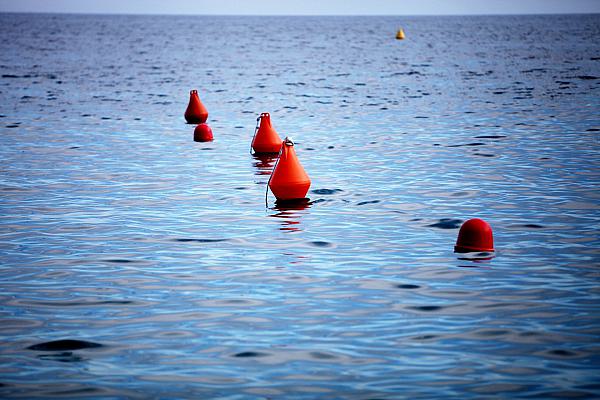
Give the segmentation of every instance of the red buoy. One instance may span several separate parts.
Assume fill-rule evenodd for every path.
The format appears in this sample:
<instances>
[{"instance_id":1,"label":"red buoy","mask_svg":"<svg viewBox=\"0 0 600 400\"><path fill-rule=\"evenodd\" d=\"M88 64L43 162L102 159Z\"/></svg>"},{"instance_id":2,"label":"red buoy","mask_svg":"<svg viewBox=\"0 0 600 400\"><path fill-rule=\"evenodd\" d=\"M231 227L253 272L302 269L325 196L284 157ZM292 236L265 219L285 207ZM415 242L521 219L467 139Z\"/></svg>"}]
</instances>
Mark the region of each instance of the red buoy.
<instances>
[{"instance_id":1,"label":"red buoy","mask_svg":"<svg viewBox=\"0 0 600 400\"><path fill-rule=\"evenodd\" d=\"M212 141L213 139L213 134L211 129L206 123L202 123L198 125L197 125L195 129L194 130L194 141L199 142L203 142Z\"/></svg>"},{"instance_id":2,"label":"red buoy","mask_svg":"<svg viewBox=\"0 0 600 400\"><path fill-rule=\"evenodd\" d=\"M478 252L494 252L493 233L489 224L481 219L475 218L467 221L460 228L454 251L459 253Z\"/></svg>"},{"instance_id":3,"label":"red buoy","mask_svg":"<svg viewBox=\"0 0 600 400\"><path fill-rule=\"evenodd\" d=\"M282 144L282 140L272 126L269 113L261 113L258 119L259 125L252 141L251 148L257 153L277 153L280 151Z\"/></svg>"},{"instance_id":4,"label":"red buoy","mask_svg":"<svg viewBox=\"0 0 600 400\"><path fill-rule=\"evenodd\" d=\"M199 98L197 90L190 90L190 99L186 110L184 116L188 123L203 123L207 121L208 115L208 111L202 103Z\"/></svg>"},{"instance_id":5,"label":"red buoy","mask_svg":"<svg viewBox=\"0 0 600 400\"><path fill-rule=\"evenodd\" d=\"M277 199L283 201L301 199L305 198L311 183L310 179L303 168L298 159L294 149L294 144L292 140L286 137L281 146L279 158L275 166L268 184L271 190Z\"/></svg>"}]
</instances>

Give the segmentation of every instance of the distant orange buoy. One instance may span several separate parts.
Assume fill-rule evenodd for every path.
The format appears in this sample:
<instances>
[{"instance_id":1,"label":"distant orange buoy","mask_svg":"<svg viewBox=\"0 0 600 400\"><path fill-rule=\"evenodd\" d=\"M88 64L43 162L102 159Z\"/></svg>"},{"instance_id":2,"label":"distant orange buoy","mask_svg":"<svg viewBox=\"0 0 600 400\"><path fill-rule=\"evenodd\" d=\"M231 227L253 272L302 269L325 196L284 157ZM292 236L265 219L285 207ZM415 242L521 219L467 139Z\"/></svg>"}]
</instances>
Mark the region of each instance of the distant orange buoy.
<instances>
[{"instance_id":1,"label":"distant orange buoy","mask_svg":"<svg viewBox=\"0 0 600 400\"><path fill-rule=\"evenodd\" d=\"M282 140L272 126L269 113L261 113L257 121L259 124L255 133L251 146L255 153L277 153L280 151L282 144Z\"/></svg>"},{"instance_id":2,"label":"distant orange buoy","mask_svg":"<svg viewBox=\"0 0 600 400\"><path fill-rule=\"evenodd\" d=\"M184 115L185 118L188 123L203 123L207 121L208 115L208 111L202 103L199 98L197 90L190 90L190 100Z\"/></svg>"},{"instance_id":3,"label":"distant orange buoy","mask_svg":"<svg viewBox=\"0 0 600 400\"><path fill-rule=\"evenodd\" d=\"M292 140L286 137L281 146L279 158L275 166L268 184L271 190L277 199L283 201L301 199L305 198L311 183L310 179L303 168L298 159L294 149L294 144Z\"/></svg>"},{"instance_id":4,"label":"distant orange buoy","mask_svg":"<svg viewBox=\"0 0 600 400\"><path fill-rule=\"evenodd\" d=\"M203 142L212 141L213 139L213 134L211 129L206 123L202 123L198 125L197 125L194 131L194 141L199 142Z\"/></svg>"},{"instance_id":5,"label":"distant orange buoy","mask_svg":"<svg viewBox=\"0 0 600 400\"><path fill-rule=\"evenodd\" d=\"M493 233L489 224L481 219L476 218L466 221L461 227L458 236L456 244L454 248L455 252L461 253L476 252L494 252Z\"/></svg>"},{"instance_id":6,"label":"distant orange buoy","mask_svg":"<svg viewBox=\"0 0 600 400\"><path fill-rule=\"evenodd\" d=\"M397 40L401 40L405 39L405 35L403 30L401 27L397 32L396 34L396 38Z\"/></svg>"}]
</instances>

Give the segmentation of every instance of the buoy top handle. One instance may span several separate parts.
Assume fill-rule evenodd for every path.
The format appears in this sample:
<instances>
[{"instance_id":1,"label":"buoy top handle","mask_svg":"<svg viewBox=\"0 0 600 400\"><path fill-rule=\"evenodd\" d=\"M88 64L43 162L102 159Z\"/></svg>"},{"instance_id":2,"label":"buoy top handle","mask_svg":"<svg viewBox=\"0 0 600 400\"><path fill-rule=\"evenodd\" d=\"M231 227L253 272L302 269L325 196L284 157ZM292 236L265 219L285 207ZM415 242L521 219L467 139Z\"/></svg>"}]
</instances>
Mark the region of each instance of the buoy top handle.
<instances>
[{"instance_id":1,"label":"buoy top handle","mask_svg":"<svg viewBox=\"0 0 600 400\"><path fill-rule=\"evenodd\" d=\"M290 146L294 146L294 143L291 137L286 137L283 142L285 145Z\"/></svg>"},{"instance_id":2,"label":"buoy top handle","mask_svg":"<svg viewBox=\"0 0 600 400\"><path fill-rule=\"evenodd\" d=\"M260 116L260 118L266 117L270 117L270 114L268 113L261 113Z\"/></svg>"},{"instance_id":3,"label":"buoy top handle","mask_svg":"<svg viewBox=\"0 0 600 400\"><path fill-rule=\"evenodd\" d=\"M190 95L196 94L197 92L197 90L193 89L195 90L191 90L190 93Z\"/></svg>"}]
</instances>

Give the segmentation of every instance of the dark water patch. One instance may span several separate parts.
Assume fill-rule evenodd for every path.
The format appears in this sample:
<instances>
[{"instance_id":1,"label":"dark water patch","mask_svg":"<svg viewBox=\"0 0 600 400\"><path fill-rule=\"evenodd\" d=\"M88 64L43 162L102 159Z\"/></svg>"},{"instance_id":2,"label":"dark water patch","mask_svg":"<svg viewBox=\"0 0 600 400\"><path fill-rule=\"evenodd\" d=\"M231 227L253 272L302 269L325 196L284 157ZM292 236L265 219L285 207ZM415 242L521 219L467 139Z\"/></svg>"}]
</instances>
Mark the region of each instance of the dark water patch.
<instances>
[{"instance_id":1,"label":"dark water patch","mask_svg":"<svg viewBox=\"0 0 600 400\"><path fill-rule=\"evenodd\" d=\"M508 331L510 330L496 329L485 329L487 330L483 330L476 332L475 331L475 335L481 337L493 337L504 336L512 332Z\"/></svg>"},{"instance_id":2,"label":"dark water patch","mask_svg":"<svg viewBox=\"0 0 600 400\"><path fill-rule=\"evenodd\" d=\"M65 352L55 353L38 355L37 358L44 360L63 362L69 363L72 362L79 362L84 361L87 359L73 352L67 351Z\"/></svg>"},{"instance_id":3,"label":"dark water patch","mask_svg":"<svg viewBox=\"0 0 600 400\"><path fill-rule=\"evenodd\" d=\"M139 262L139 261L127 259L106 259L102 261L113 263L121 264L130 263L134 263Z\"/></svg>"},{"instance_id":4,"label":"dark water patch","mask_svg":"<svg viewBox=\"0 0 600 400\"><path fill-rule=\"evenodd\" d=\"M0 187L0 190L2 191L6 191L25 192L29 190L25 188L7 186L5 187Z\"/></svg>"},{"instance_id":5,"label":"dark water patch","mask_svg":"<svg viewBox=\"0 0 600 400\"><path fill-rule=\"evenodd\" d=\"M556 358L566 358L568 359L580 357L582 355L578 352L575 352L570 350L562 349L552 349L554 350L549 350L545 352L548 356Z\"/></svg>"},{"instance_id":6,"label":"dark water patch","mask_svg":"<svg viewBox=\"0 0 600 400\"><path fill-rule=\"evenodd\" d=\"M588 384L585 384L576 386L577 389L585 390L598 391L600 394L600 383L592 383Z\"/></svg>"},{"instance_id":7,"label":"dark water patch","mask_svg":"<svg viewBox=\"0 0 600 400\"><path fill-rule=\"evenodd\" d=\"M464 191L460 191L451 194L452 197L467 197L471 195L473 193L471 192Z\"/></svg>"},{"instance_id":8,"label":"dark water patch","mask_svg":"<svg viewBox=\"0 0 600 400\"><path fill-rule=\"evenodd\" d=\"M325 189L316 189L311 191L311 193L322 195L332 195L339 192L343 192L343 190L341 189L327 189L323 188Z\"/></svg>"},{"instance_id":9,"label":"dark water patch","mask_svg":"<svg viewBox=\"0 0 600 400\"><path fill-rule=\"evenodd\" d=\"M59 398L75 396L78 397L82 395L89 397L85 395L98 395L102 393L107 393L104 389L95 388L91 387L81 387L83 388L78 388L70 390L60 390L47 393L52 396L58 396Z\"/></svg>"},{"instance_id":10,"label":"dark water patch","mask_svg":"<svg viewBox=\"0 0 600 400\"><path fill-rule=\"evenodd\" d=\"M555 390L553 391L535 392L535 394L526 397L532 398L543 399L558 399L562 400L567 399L583 399L581 398L590 399L596 399L598 398L597 394L586 392L571 390Z\"/></svg>"},{"instance_id":11,"label":"dark water patch","mask_svg":"<svg viewBox=\"0 0 600 400\"><path fill-rule=\"evenodd\" d=\"M547 71L547 69L543 68L534 68L532 69L523 70L520 72L525 73L535 73L537 72L542 73L546 73Z\"/></svg>"},{"instance_id":12,"label":"dark water patch","mask_svg":"<svg viewBox=\"0 0 600 400\"><path fill-rule=\"evenodd\" d=\"M581 75L576 77L579 79L584 80L594 80L598 79L598 77L589 75Z\"/></svg>"},{"instance_id":13,"label":"dark water patch","mask_svg":"<svg viewBox=\"0 0 600 400\"><path fill-rule=\"evenodd\" d=\"M438 311L444 308L443 306L429 305L425 305L427 306L410 306L406 308L417 311L429 312Z\"/></svg>"},{"instance_id":14,"label":"dark water patch","mask_svg":"<svg viewBox=\"0 0 600 400\"><path fill-rule=\"evenodd\" d=\"M81 301L28 301L29 304L33 305L55 307L85 307L103 305L128 305L135 304L135 302L130 300L116 300L94 301L90 301L85 300Z\"/></svg>"},{"instance_id":15,"label":"dark water patch","mask_svg":"<svg viewBox=\"0 0 600 400\"><path fill-rule=\"evenodd\" d=\"M317 199L315 200L310 202L311 206L312 205L320 203L326 203L334 201L330 199Z\"/></svg>"},{"instance_id":16,"label":"dark water patch","mask_svg":"<svg viewBox=\"0 0 600 400\"><path fill-rule=\"evenodd\" d=\"M230 239L205 239L185 238L175 238L177 239L173 239L173 241L185 243L193 242L194 243L214 243L227 241Z\"/></svg>"},{"instance_id":17,"label":"dark water patch","mask_svg":"<svg viewBox=\"0 0 600 400\"><path fill-rule=\"evenodd\" d=\"M332 243L325 241L312 241L308 243L312 245L312 246L324 248L332 247L333 245Z\"/></svg>"},{"instance_id":18,"label":"dark water patch","mask_svg":"<svg viewBox=\"0 0 600 400\"><path fill-rule=\"evenodd\" d=\"M439 335L429 334L424 334L426 335L421 335L413 337L412 340L420 341L427 340L431 340L436 339L440 337Z\"/></svg>"},{"instance_id":19,"label":"dark water patch","mask_svg":"<svg viewBox=\"0 0 600 400\"><path fill-rule=\"evenodd\" d=\"M443 229L455 229L460 228L461 224L464 221L457 219L443 218L437 222L426 226L431 227Z\"/></svg>"},{"instance_id":20,"label":"dark water patch","mask_svg":"<svg viewBox=\"0 0 600 400\"><path fill-rule=\"evenodd\" d=\"M309 355L311 358L319 360L326 360L339 358L334 355L328 353L322 352L310 352Z\"/></svg>"},{"instance_id":21,"label":"dark water patch","mask_svg":"<svg viewBox=\"0 0 600 400\"><path fill-rule=\"evenodd\" d=\"M497 156L495 154L483 153L473 153L473 155L474 155L482 157L491 158L489 157L493 157Z\"/></svg>"},{"instance_id":22,"label":"dark water patch","mask_svg":"<svg viewBox=\"0 0 600 400\"><path fill-rule=\"evenodd\" d=\"M371 201L365 201L357 203L357 206L360 206L370 204L375 204L380 203L380 200L373 200Z\"/></svg>"},{"instance_id":23,"label":"dark water patch","mask_svg":"<svg viewBox=\"0 0 600 400\"><path fill-rule=\"evenodd\" d=\"M9 124L11 125L7 125L4 127L9 128L18 128L21 126L17 124Z\"/></svg>"},{"instance_id":24,"label":"dark water patch","mask_svg":"<svg viewBox=\"0 0 600 400\"><path fill-rule=\"evenodd\" d=\"M585 131L587 132L596 132L600 131L600 128L590 128Z\"/></svg>"},{"instance_id":25,"label":"dark water patch","mask_svg":"<svg viewBox=\"0 0 600 400\"><path fill-rule=\"evenodd\" d=\"M426 116L416 116L413 118L418 119L427 119L430 117Z\"/></svg>"},{"instance_id":26,"label":"dark water patch","mask_svg":"<svg viewBox=\"0 0 600 400\"><path fill-rule=\"evenodd\" d=\"M498 139L505 138L508 136L502 135L483 135L479 136L475 136L474 138L479 139Z\"/></svg>"},{"instance_id":27,"label":"dark water patch","mask_svg":"<svg viewBox=\"0 0 600 400\"><path fill-rule=\"evenodd\" d=\"M519 333L519 336L525 337L542 336L544 335L540 332L534 331L527 331Z\"/></svg>"},{"instance_id":28,"label":"dark water patch","mask_svg":"<svg viewBox=\"0 0 600 400\"><path fill-rule=\"evenodd\" d=\"M421 287L421 286L413 284L399 284L395 285L395 287L401 289L417 289Z\"/></svg>"},{"instance_id":29,"label":"dark water patch","mask_svg":"<svg viewBox=\"0 0 600 400\"><path fill-rule=\"evenodd\" d=\"M102 120L111 120L111 117L101 117Z\"/></svg>"},{"instance_id":30,"label":"dark water patch","mask_svg":"<svg viewBox=\"0 0 600 400\"><path fill-rule=\"evenodd\" d=\"M41 351L67 351L84 349L93 348L97 348L104 347L104 345L98 343L80 340L72 339L65 339L53 341L40 343L27 347L28 350Z\"/></svg>"},{"instance_id":31,"label":"dark water patch","mask_svg":"<svg viewBox=\"0 0 600 400\"><path fill-rule=\"evenodd\" d=\"M529 224L524 224L510 225L509 228L523 228L540 229L544 229L545 227L545 226L537 224L531 223L527 223Z\"/></svg>"},{"instance_id":32,"label":"dark water patch","mask_svg":"<svg viewBox=\"0 0 600 400\"><path fill-rule=\"evenodd\" d=\"M256 358L269 356L269 354L267 353L252 351L246 351L244 352L237 353L233 356L239 358Z\"/></svg>"},{"instance_id":33,"label":"dark water patch","mask_svg":"<svg viewBox=\"0 0 600 400\"><path fill-rule=\"evenodd\" d=\"M481 146L486 145L486 143L478 142L474 142L470 143L463 144L449 145L445 146L450 148L457 147L474 146Z\"/></svg>"}]
</instances>

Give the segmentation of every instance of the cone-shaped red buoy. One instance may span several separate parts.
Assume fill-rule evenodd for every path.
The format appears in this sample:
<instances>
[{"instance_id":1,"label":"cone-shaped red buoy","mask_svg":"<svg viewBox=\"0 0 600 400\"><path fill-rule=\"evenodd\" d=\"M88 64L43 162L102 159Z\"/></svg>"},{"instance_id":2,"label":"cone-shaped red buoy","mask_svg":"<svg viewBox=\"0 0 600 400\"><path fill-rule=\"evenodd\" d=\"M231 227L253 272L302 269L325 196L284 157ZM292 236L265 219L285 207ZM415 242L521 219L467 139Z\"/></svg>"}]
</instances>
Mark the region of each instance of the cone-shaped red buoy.
<instances>
[{"instance_id":1,"label":"cone-shaped red buoy","mask_svg":"<svg viewBox=\"0 0 600 400\"><path fill-rule=\"evenodd\" d=\"M211 129L206 123L202 123L198 125L197 125L194 131L194 141L199 142L203 142L212 141L213 139L213 134Z\"/></svg>"},{"instance_id":2,"label":"cone-shaped red buoy","mask_svg":"<svg viewBox=\"0 0 600 400\"><path fill-rule=\"evenodd\" d=\"M294 144L291 139L286 137L281 145L280 156L275 166L268 184L271 190L277 199L282 201L300 199L304 199L311 184L310 179L297 158L294 148Z\"/></svg>"},{"instance_id":3,"label":"cone-shaped red buoy","mask_svg":"<svg viewBox=\"0 0 600 400\"><path fill-rule=\"evenodd\" d=\"M188 123L203 123L207 121L208 115L208 111L202 103L199 98L197 90L190 90L190 99L186 110L184 116Z\"/></svg>"},{"instance_id":4,"label":"cone-shaped red buoy","mask_svg":"<svg viewBox=\"0 0 600 400\"><path fill-rule=\"evenodd\" d=\"M493 233L491 227L487 222L481 219L475 218L467 221L460 228L456 244L454 248L455 252L461 253L474 252L494 252Z\"/></svg>"},{"instance_id":5,"label":"cone-shaped red buoy","mask_svg":"<svg viewBox=\"0 0 600 400\"><path fill-rule=\"evenodd\" d=\"M282 140L272 126L269 113L261 113L258 119L259 123L258 129L255 134L251 145L255 153L277 153L280 151L282 144Z\"/></svg>"}]
</instances>

